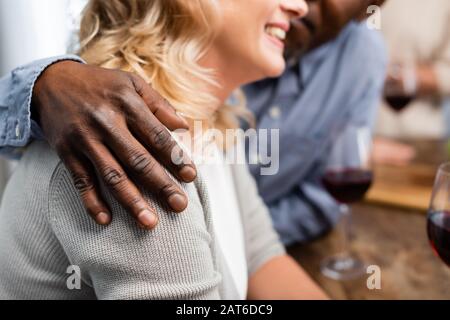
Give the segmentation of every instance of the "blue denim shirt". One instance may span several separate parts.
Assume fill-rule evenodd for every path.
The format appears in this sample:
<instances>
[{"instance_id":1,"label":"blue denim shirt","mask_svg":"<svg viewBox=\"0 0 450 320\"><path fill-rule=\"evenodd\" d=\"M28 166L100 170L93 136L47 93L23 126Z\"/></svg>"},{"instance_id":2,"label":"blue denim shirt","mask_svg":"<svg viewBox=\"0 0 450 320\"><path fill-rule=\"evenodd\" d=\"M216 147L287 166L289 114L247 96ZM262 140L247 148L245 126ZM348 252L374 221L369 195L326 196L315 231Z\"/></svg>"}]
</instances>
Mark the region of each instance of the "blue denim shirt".
<instances>
[{"instance_id":1,"label":"blue denim shirt","mask_svg":"<svg viewBox=\"0 0 450 320\"><path fill-rule=\"evenodd\" d=\"M378 32L369 30L365 24L351 23L336 40L325 45L306 55L298 66L288 68L280 78L266 80L246 87L245 92L249 102L249 106L256 116L258 129L280 129L280 166L278 175L260 176L260 165L249 165L258 184L260 193L269 207L275 227L286 245L308 241L329 230L339 220L339 212L337 204L329 195L321 184L321 178L334 140L340 132L351 123L373 125L384 83L387 60L385 47L381 36Z\"/></svg>"},{"instance_id":2,"label":"blue denim shirt","mask_svg":"<svg viewBox=\"0 0 450 320\"><path fill-rule=\"evenodd\" d=\"M320 182L323 166L336 133L351 122L372 123L383 85L386 61L383 42L379 34L366 28L364 24L351 24L336 40L308 54L297 68L289 68L279 79L263 81L245 88L250 108L256 113L259 128L281 128L280 163L280 172L274 176L261 176L257 164L250 167L258 183L260 192L270 209L275 227L286 245L309 241L332 227L338 219L337 205L323 188ZM64 59L82 61L79 57L69 55L39 61L15 70L0 80L0 152L5 156L16 158L20 157L20 147L24 147L33 139L41 139L42 135L39 128L30 118L30 109L32 89L37 78L49 65Z\"/></svg>"},{"instance_id":3,"label":"blue denim shirt","mask_svg":"<svg viewBox=\"0 0 450 320\"><path fill-rule=\"evenodd\" d=\"M16 159L20 157L21 153L21 148L26 146L32 139L42 139L42 133L40 128L31 118L30 108L31 104L32 94L35 82L45 69L56 62L63 60L71 60L83 62L82 58L72 55L66 55L58 57L54 57L37 61L27 65L17 68L2 78L0 80L0 154L11 159Z\"/></svg>"}]
</instances>

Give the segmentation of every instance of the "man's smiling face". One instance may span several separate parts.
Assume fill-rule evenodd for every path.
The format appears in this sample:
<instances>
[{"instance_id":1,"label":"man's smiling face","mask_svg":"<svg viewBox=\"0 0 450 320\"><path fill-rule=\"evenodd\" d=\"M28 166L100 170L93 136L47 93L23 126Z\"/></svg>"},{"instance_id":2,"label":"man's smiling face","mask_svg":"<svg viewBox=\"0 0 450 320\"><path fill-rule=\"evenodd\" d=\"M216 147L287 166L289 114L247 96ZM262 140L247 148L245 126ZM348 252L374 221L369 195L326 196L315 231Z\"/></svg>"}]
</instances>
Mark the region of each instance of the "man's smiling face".
<instances>
[{"instance_id":1,"label":"man's smiling face","mask_svg":"<svg viewBox=\"0 0 450 320\"><path fill-rule=\"evenodd\" d=\"M373 5L381 5L386 0L307 0L310 9L308 15L304 18L293 21L291 30L288 35L287 49L288 55L296 54L313 49L335 38L350 21L364 16L368 6Z\"/></svg>"}]
</instances>

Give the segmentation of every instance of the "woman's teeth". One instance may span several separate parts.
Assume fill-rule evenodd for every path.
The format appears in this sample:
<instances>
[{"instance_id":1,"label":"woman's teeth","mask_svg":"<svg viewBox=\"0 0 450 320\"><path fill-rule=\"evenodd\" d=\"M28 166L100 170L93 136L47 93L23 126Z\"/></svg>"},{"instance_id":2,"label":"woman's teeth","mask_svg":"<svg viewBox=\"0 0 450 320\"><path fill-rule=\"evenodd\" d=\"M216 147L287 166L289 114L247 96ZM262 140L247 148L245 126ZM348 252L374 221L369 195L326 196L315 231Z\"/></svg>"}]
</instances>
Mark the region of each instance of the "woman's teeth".
<instances>
[{"instance_id":1,"label":"woman's teeth","mask_svg":"<svg viewBox=\"0 0 450 320\"><path fill-rule=\"evenodd\" d=\"M271 36L272 36L282 41L286 40L286 36L287 32L282 29L277 27L266 27L266 28L265 32Z\"/></svg>"}]
</instances>

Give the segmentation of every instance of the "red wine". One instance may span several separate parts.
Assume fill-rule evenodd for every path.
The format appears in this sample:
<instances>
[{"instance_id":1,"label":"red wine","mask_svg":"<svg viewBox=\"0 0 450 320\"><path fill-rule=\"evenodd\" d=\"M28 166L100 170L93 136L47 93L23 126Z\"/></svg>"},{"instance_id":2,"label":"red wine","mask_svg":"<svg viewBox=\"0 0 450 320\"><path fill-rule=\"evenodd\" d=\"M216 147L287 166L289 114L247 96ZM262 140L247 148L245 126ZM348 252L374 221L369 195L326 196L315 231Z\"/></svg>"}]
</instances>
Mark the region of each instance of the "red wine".
<instances>
[{"instance_id":1,"label":"red wine","mask_svg":"<svg viewBox=\"0 0 450 320\"><path fill-rule=\"evenodd\" d=\"M328 191L338 202L345 203L353 203L362 200L372 184L373 177L373 173L370 171L358 169L345 169L347 170L331 171L327 171L323 179L323 184Z\"/></svg>"},{"instance_id":2,"label":"red wine","mask_svg":"<svg viewBox=\"0 0 450 320\"><path fill-rule=\"evenodd\" d=\"M404 109L411 103L414 98L415 97L407 96L387 96L385 99L392 109L398 112L402 111Z\"/></svg>"},{"instance_id":3,"label":"red wine","mask_svg":"<svg viewBox=\"0 0 450 320\"><path fill-rule=\"evenodd\" d=\"M427 226L428 236L432 246L436 254L450 267L450 212L431 212L428 216L428 222Z\"/></svg>"}]
</instances>

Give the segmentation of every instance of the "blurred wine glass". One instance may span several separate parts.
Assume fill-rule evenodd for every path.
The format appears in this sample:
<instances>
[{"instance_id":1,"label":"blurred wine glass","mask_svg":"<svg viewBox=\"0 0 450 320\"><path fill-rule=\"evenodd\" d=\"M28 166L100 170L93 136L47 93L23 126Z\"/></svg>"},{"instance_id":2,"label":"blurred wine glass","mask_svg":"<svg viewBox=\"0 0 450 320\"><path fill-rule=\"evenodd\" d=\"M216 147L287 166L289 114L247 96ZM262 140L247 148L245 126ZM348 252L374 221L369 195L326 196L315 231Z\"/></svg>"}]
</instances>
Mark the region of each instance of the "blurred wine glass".
<instances>
[{"instance_id":1,"label":"blurred wine glass","mask_svg":"<svg viewBox=\"0 0 450 320\"><path fill-rule=\"evenodd\" d=\"M373 174L371 157L372 141L370 128L365 126L360 127L351 125L346 129L336 141L333 147L325 173L323 177L323 184L332 197L340 204L341 221L340 224L342 240L342 247L339 253L326 259L321 266L321 270L324 275L335 280L347 280L357 278L366 273L366 267L365 263L351 253L350 249L351 233L351 210L349 205L362 200L372 184L373 178Z\"/></svg>"},{"instance_id":2,"label":"blurred wine glass","mask_svg":"<svg viewBox=\"0 0 450 320\"><path fill-rule=\"evenodd\" d=\"M435 182L427 220L427 230L429 239L434 252L445 263L450 267L450 163L446 163L441 166L438 171Z\"/></svg>"},{"instance_id":3,"label":"blurred wine glass","mask_svg":"<svg viewBox=\"0 0 450 320\"><path fill-rule=\"evenodd\" d=\"M415 98L417 87L416 64L409 59L399 59L394 61L389 65L385 88L385 99L388 104L394 111L399 112L403 111Z\"/></svg>"}]
</instances>

